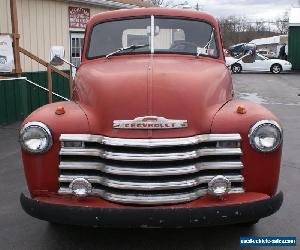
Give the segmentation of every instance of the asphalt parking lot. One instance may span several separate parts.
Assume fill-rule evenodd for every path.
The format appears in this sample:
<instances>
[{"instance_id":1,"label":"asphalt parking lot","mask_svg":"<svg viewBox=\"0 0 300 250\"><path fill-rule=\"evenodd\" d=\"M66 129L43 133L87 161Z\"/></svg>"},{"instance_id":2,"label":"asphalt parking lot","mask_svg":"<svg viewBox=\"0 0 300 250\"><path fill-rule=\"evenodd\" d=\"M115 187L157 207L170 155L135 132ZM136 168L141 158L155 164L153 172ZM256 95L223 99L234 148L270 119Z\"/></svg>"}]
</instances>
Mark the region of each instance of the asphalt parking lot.
<instances>
[{"instance_id":1,"label":"asphalt parking lot","mask_svg":"<svg viewBox=\"0 0 300 250\"><path fill-rule=\"evenodd\" d=\"M244 74L233 75L236 96L252 100L266 106L279 116L284 127L284 149L279 189L283 190L285 195L284 203L280 211L270 217L263 219L255 226L251 228L238 226L192 229L100 229L65 226L54 226L42 221L32 218L23 212L19 203L19 195L26 187L17 140L17 132L18 124L6 126L0 126L0 249L140 249L239 249L239 236L295 236L300 240L300 194L299 190L300 170L300 156L299 152L300 144L300 74L283 74L279 75L265 74Z\"/></svg>"}]
</instances>

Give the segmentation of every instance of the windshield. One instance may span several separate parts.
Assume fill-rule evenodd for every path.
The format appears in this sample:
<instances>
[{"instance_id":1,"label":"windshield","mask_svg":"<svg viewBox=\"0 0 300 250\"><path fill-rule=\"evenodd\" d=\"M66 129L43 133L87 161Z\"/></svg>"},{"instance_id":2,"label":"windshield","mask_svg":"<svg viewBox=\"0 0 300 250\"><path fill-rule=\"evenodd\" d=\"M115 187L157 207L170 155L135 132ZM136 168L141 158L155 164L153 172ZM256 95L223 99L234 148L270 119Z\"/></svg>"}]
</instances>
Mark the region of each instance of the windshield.
<instances>
[{"instance_id":1,"label":"windshield","mask_svg":"<svg viewBox=\"0 0 300 250\"><path fill-rule=\"evenodd\" d=\"M180 18L152 17L145 17L143 18L127 19L110 21L101 23L95 25L91 33L87 55L88 58L91 59L99 57L126 54L154 53L156 54L163 53L188 54L213 57L219 57L214 28L206 22Z\"/></svg>"}]
</instances>

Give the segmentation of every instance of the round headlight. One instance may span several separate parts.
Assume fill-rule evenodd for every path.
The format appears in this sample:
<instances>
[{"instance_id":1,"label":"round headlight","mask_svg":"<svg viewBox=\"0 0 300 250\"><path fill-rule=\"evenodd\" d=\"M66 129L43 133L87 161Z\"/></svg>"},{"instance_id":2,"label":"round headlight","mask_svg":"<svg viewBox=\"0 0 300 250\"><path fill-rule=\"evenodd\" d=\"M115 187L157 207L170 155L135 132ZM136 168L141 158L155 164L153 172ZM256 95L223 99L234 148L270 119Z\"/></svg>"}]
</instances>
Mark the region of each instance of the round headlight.
<instances>
[{"instance_id":1,"label":"round headlight","mask_svg":"<svg viewBox=\"0 0 300 250\"><path fill-rule=\"evenodd\" d=\"M27 151L31 153L43 153L49 150L53 143L51 133L48 127L44 124L40 122L30 122L26 124L25 124L21 130L20 133L20 143L22 148Z\"/></svg>"},{"instance_id":2,"label":"round headlight","mask_svg":"<svg viewBox=\"0 0 300 250\"><path fill-rule=\"evenodd\" d=\"M275 150L281 145L282 141L282 130L278 123L274 121L264 120L258 122L252 126L249 132L249 138L251 146L256 150L262 152L271 152Z\"/></svg>"}]
</instances>

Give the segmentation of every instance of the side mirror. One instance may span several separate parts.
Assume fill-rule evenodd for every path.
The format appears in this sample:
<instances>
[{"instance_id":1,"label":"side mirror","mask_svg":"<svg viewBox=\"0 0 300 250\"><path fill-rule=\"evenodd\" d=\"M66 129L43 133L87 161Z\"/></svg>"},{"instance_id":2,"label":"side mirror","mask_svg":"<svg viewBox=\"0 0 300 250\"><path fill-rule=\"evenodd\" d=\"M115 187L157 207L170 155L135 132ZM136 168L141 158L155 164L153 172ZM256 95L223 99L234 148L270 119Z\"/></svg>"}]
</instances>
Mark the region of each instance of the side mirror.
<instances>
[{"instance_id":1,"label":"side mirror","mask_svg":"<svg viewBox=\"0 0 300 250\"><path fill-rule=\"evenodd\" d=\"M255 62L256 54L256 44L250 43L246 44L245 44L243 53L244 55L242 59L243 62L246 63L251 63Z\"/></svg>"},{"instance_id":2,"label":"side mirror","mask_svg":"<svg viewBox=\"0 0 300 250\"><path fill-rule=\"evenodd\" d=\"M50 64L54 66L61 66L63 65L65 61L63 59L65 55L65 51L63 46L52 46L50 52Z\"/></svg>"}]
</instances>

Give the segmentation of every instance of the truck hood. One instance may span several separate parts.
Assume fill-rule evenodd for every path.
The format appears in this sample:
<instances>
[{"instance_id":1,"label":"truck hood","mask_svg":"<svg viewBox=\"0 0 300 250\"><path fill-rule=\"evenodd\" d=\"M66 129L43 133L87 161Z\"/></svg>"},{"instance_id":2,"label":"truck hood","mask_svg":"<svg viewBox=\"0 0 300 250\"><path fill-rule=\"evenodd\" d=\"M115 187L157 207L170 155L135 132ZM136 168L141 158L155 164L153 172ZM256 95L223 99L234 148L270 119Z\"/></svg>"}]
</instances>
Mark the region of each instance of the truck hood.
<instances>
[{"instance_id":1,"label":"truck hood","mask_svg":"<svg viewBox=\"0 0 300 250\"><path fill-rule=\"evenodd\" d=\"M200 134L209 133L214 115L232 96L231 76L223 62L215 59L197 58L189 56L169 56L165 55L147 56L136 56L118 56L107 59L101 59L85 63L80 67L77 73L75 91L75 99L86 113L92 134L99 134L112 137L127 138L165 138L190 136ZM156 130L143 130L113 129L113 120L130 120L145 116L156 116L170 119L187 120L188 128Z\"/></svg>"}]
</instances>

